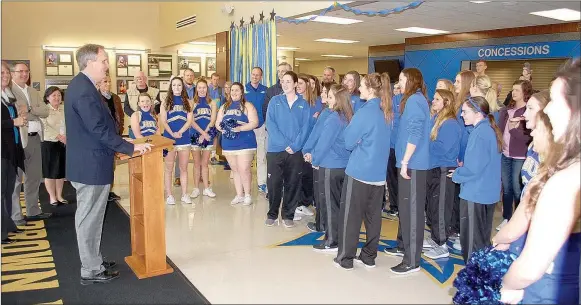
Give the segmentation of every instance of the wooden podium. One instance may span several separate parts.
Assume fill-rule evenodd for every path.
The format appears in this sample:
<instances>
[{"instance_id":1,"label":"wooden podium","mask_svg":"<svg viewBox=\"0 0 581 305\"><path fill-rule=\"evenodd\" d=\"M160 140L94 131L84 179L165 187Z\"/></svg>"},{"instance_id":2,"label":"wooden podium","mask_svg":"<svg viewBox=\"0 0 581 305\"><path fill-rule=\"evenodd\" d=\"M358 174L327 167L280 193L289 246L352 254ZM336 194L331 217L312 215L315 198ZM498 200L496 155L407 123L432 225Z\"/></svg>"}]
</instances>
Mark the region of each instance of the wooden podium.
<instances>
[{"instance_id":1,"label":"wooden podium","mask_svg":"<svg viewBox=\"0 0 581 305\"><path fill-rule=\"evenodd\" d=\"M165 206L163 180L164 174L163 150L173 146L174 141L158 135L134 140L133 144L144 143L149 143L153 145L152 150L142 155L137 154L133 156L119 155L120 160L128 160L129 172L131 243L132 255L124 258L126 262L140 280L141 279L170 273L174 271L166 262L165 221Z\"/></svg>"}]
</instances>

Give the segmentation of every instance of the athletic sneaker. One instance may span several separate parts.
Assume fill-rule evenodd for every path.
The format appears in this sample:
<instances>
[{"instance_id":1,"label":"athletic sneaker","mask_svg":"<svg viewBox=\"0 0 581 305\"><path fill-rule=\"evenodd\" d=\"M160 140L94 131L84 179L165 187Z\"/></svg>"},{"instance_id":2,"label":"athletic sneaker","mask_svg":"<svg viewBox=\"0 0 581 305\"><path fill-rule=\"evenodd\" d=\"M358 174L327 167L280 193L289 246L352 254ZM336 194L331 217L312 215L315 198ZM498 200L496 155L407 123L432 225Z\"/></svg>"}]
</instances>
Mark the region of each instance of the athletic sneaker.
<instances>
[{"instance_id":1,"label":"athletic sneaker","mask_svg":"<svg viewBox=\"0 0 581 305\"><path fill-rule=\"evenodd\" d=\"M302 206L298 206L295 211L295 214L301 214L307 216L313 216L314 214L308 207L301 205Z\"/></svg>"},{"instance_id":2,"label":"athletic sneaker","mask_svg":"<svg viewBox=\"0 0 581 305\"><path fill-rule=\"evenodd\" d=\"M293 220L294 221L299 221L303 218L301 216L295 213Z\"/></svg>"},{"instance_id":3,"label":"athletic sneaker","mask_svg":"<svg viewBox=\"0 0 581 305\"><path fill-rule=\"evenodd\" d=\"M385 248L384 251L387 255L403 257L404 255L404 251L396 247L392 248Z\"/></svg>"},{"instance_id":4,"label":"athletic sneaker","mask_svg":"<svg viewBox=\"0 0 581 305\"><path fill-rule=\"evenodd\" d=\"M335 259L334 257L333 261L336 267L340 268L344 270L349 271L353 270L353 265L347 266L340 264L336 257Z\"/></svg>"},{"instance_id":5,"label":"athletic sneaker","mask_svg":"<svg viewBox=\"0 0 581 305\"><path fill-rule=\"evenodd\" d=\"M191 198L197 198L200 194L200 190L198 188L194 188L191 194L190 195Z\"/></svg>"},{"instance_id":6,"label":"athletic sneaker","mask_svg":"<svg viewBox=\"0 0 581 305\"><path fill-rule=\"evenodd\" d=\"M369 264L366 263L362 260L361 260L360 256L359 256L354 259L355 264L356 263L362 265L367 268L370 269L374 268L376 267L375 262L373 262Z\"/></svg>"},{"instance_id":7,"label":"athletic sneaker","mask_svg":"<svg viewBox=\"0 0 581 305\"><path fill-rule=\"evenodd\" d=\"M413 267L406 264L402 262L402 263L399 264L391 268L390 269L391 272L396 274L403 275L412 273L420 271L420 267Z\"/></svg>"},{"instance_id":8,"label":"athletic sneaker","mask_svg":"<svg viewBox=\"0 0 581 305\"><path fill-rule=\"evenodd\" d=\"M274 225L278 225L278 219L266 219L265 221L265 225L269 227L276 226Z\"/></svg>"},{"instance_id":9,"label":"athletic sneaker","mask_svg":"<svg viewBox=\"0 0 581 305\"><path fill-rule=\"evenodd\" d=\"M244 197L237 196L236 195L232 201L231 200L231 205L236 205L241 203L244 202Z\"/></svg>"},{"instance_id":10,"label":"athletic sneaker","mask_svg":"<svg viewBox=\"0 0 581 305\"><path fill-rule=\"evenodd\" d=\"M174 199L173 195L171 195L167 197L166 200L166 204L169 205L175 205L175 197Z\"/></svg>"},{"instance_id":11,"label":"athletic sneaker","mask_svg":"<svg viewBox=\"0 0 581 305\"><path fill-rule=\"evenodd\" d=\"M453 249L457 250L458 251L462 251L461 243L459 238L455 240L453 245Z\"/></svg>"},{"instance_id":12,"label":"athletic sneaker","mask_svg":"<svg viewBox=\"0 0 581 305\"><path fill-rule=\"evenodd\" d=\"M308 222L307 225L306 225L310 232L319 232L321 231L317 230L315 222Z\"/></svg>"},{"instance_id":13,"label":"athletic sneaker","mask_svg":"<svg viewBox=\"0 0 581 305\"><path fill-rule=\"evenodd\" d=\"M459 239L460 236L459 233L454 233L452 234L451 234L448 238L449 241L453 242L458 239Z\"/></svg>"},{"instance_id":14,"label":"athletic sneaker","mask_svg":"<svg viewBox=\"0 0 581 305\"><path fill-rule=\"evenodd\" d=\"M267 192L267 188L266 184L263 184L258 186L258 190L261 194L262 193L266 194Z\"/></svg>"},{"instance_id":15,"label":"athletic sneaker","mask_svg":"<svg viewBox=\"0 0 581 305\"><path fill-rule=\"evenodd\" d=\"M181 199L181 203L187 204L191 204L192 202L190 198L187 194L183 194L185 195L182 195Z\"/></svg>"},{"instance_id":16,"label":"athletic sneaker","mask_svg":"<svg viewBox=\"0 0 581 305\"><path fill-rule=\"evenodd\" d=\"M314 245L313 246L314 251L319 252L330 253L334 253L338 252L338 246L327 246L325 242L322 242L322 243Z\"/></svg>"},{"instance_id":17,"label":"athletic sneaker","mask_svg":"<svg viewBox=\"0 0 581 305\"><path fill-rule=\"evenodd\" d=\"M398 217L398 210L394 209L390 209L385 212L389 215L388 216L394 217Z\"/></svg>"},{"instance_id":18,"label":"athletic sneaker","mask_svg":"<svg viewBox=\"0 0 581 305\"><path fill-rule=\"evenodd\" d=\"M425 249L429 249L433 248L438 247L438 244L430 237L423 239L423 248Z\"/></svg>"},{"instance_id":19,"label":"athletic sneaker","mask_svg":"<svg viewBox=\"0 0 581 305\"><path fill-rule=\"evenodd\" d=\"M252 204L252 199L250 195L245 195L243 199L243 204L244 206L248 206Z\"/></svg>"},{"instance_id":20,"label":"athletic sneaker","mask_svg":"<svg viewBox=\"0 0 581 305\"><path fill-rule=\"evenodd\" d=\"M506 219L504 219L496 228L497 231L499 231L507 224L508 220Z\"/></svg>"},{"instance_id":21,"label":"athletic sneaker","mask_svg":"<svg viewBox=\"0 0 581 305\"><path fill-rule=\"evenodd\" d=\"M442 245L442 246L433 247L424 253L425 256L431 259L437 259L442 258L449 257L449 253L448 249L446 245Z\"/></svg>"},{"instance_id":22,"label":"athletic sneaker","mask_svg":"<svg viewBox=\"0 0 581 305\"><path fill-rule=\"evenodd\" d=\"M205 188L203 192L203 195L208 197L212 198L216 197L216 195L212 190L211 188Z\"/></svg>"},{"instance_id":23,"label":"athletic sneaker","mask_svg":"<svg viewBox=\"0 0 581 305\"><path fill-rule=\"evenodd\" d=\"M283 225L287 228L291 228L295 226L295 224L293 220L284 219L283 221Z\"/></svg>"}]
</instances>

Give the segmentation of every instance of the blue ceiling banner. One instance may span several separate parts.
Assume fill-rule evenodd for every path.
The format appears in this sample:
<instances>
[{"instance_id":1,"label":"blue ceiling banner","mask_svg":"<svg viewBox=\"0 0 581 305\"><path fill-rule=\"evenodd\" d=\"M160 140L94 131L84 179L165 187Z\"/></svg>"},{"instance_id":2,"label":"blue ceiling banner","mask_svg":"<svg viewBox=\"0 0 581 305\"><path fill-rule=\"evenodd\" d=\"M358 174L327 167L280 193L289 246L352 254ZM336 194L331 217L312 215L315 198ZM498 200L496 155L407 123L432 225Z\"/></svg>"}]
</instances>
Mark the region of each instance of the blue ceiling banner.
<instances>
[{"instance_id":1,"label":"blue ceiling banner","mask_svg":"<svg viewBox=\"0 0 581 305\"><path fill-rule=\"evenodd\" d=\"M282 21L297 24L306 23L312 21L318 17L326 15L328 12L337 7L349 12L351 12L357 15L376 16L386 16L395 13L400 13L404 11L409 9L413 9L418 7L425 1L416 1L407 5L400 7L390 9L386 9L377 11L373 11L369 10L365 11L355 8L353 8L345 4L341 4L337 2L320 12L320 14L307 19L296 19L276 16L276 21Z\"/></svg>"}]
</instances>

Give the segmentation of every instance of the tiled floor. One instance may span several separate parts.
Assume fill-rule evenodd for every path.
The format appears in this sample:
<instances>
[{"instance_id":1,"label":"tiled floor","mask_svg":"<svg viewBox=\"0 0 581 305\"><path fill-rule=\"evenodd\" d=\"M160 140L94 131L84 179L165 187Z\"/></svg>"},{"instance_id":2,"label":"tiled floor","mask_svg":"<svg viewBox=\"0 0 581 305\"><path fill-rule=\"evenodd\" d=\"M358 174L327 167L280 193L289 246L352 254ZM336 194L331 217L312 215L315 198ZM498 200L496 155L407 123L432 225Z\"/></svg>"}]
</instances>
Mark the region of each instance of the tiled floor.
<instances>
[{"instance_id":1,"label":"tiled floor","mask_svg":"<svg viewBox=\"0 0 581 305\"><path fill-rule=\"evenodd\" d=\"M166 206L166 225L167 255L211 303L404 303L441 303L450 304L453 293L451 287L456 273L461 267L462 258L454 254L448 259L434 261L424 257L421 272L405 276L398 276L389 272L389 268L399 263L400 259L378 253L377 268L369 270L356 265L353 271L338 269L332 262L333 255L313 252L311 245L320 237L321 233L310 233L305 227L307 219L298 222L295 228L287 229L281 226L268 228L263 226L268 202L254 188L253 195L254 204L250 206L231 206L230 202L235 194L233 184L229 177L229 171L224 171L221 166L211 166L211 178L217 198L198 197L191 206L178 203L174 206ZM127 165L117 166L115 190L122 198L122 205L129 210ZM396 240L397 222L383 219L381 248ZM179 189L175 188L174 197L179 198Z\"/></svg>"}]
</instances>

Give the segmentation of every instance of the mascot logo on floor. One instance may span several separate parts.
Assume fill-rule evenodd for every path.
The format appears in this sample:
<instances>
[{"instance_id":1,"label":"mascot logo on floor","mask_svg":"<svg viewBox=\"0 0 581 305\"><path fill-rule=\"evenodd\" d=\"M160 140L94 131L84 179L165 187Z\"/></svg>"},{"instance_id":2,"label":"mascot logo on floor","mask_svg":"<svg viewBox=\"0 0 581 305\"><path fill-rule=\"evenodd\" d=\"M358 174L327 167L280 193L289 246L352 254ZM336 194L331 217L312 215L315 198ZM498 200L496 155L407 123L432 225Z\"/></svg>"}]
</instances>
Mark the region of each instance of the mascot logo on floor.
<instances>
[{"instance_id":1,"label":"mascot logo on floor","mask_svg":"<svg viewBox=\"0 0 581 305\"><path fill-rule=\"evenodd\" d=\"M456 276L457 272L464 267L464 262L459 251L449 248L450 253L450 257L433 260L422 256L420 266L429 276L442 286L447 286L451 285ZM280 247L293 246L312 246L320 243L323 239L325 233L317 232L312 232L304 235L298 238L282 244L279 244ZM378 248L378 252L383 252L385 248L392 248L397 245L397 241L394 240L380 239ZM365 242L365 232L360 232L360 240L357 248L362 248Z\"/></svg>"}]
</instances>

